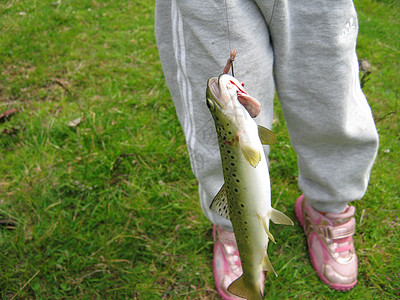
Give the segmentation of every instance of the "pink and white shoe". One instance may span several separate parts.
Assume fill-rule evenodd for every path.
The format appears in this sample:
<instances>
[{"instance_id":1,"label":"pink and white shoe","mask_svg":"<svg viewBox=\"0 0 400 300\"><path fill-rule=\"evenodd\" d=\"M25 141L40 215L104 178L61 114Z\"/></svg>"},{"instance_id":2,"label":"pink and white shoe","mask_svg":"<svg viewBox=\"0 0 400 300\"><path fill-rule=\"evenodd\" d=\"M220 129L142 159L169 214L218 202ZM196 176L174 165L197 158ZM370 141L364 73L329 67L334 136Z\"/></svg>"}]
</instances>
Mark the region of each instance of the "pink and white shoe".
<instances>
[{"instance_id":1,"label":"pink and white shoe","mask_svg":"<svg viewBox=\"0 0 400 300\"><path fill-rule=\"evenodd\" d=\"M319 278L333 289L341 291L346 291L351 289L357 284L358 261L354 246L353 237L355 230L355 221L354 216L355 208L352 206L347 206L345 211L339 214L335 213L320 213L311 206L302 195L297 200L295 206L296 215L305 232L307 240L310 258L312 264Z\"/></svg>"},{"instance_id":2,"label":"pink and white shoe","mask_svg":"<svg viewBox=\"0 0 400 300\"><path fill-rule=\"evenodd\" d=\"M214 254L213 259L213 271L216 288L220 296L225 300L245 300L245 299L232 294L227 289L231 283L242 275L243 273L236 240L233 232L223 230L219 225L213 225ZM260 278L261 293L264 292L265 273L262 271Z\"/></svg>"},{"instance_id":3,"label":"pink and white shoe","mask_svg":"<svg viewBox=\"0 0 400 300\"><path fill-rule=\"evenodd\" d=\"M214 225L213 228L214 250L213 265L213 271L216 288L223 300L232 300L243 299L232 294L227 290L228 286L243 273L240 259L235 237L233 232L225 231L219 225Z\"/></svg>"}]
</instances>

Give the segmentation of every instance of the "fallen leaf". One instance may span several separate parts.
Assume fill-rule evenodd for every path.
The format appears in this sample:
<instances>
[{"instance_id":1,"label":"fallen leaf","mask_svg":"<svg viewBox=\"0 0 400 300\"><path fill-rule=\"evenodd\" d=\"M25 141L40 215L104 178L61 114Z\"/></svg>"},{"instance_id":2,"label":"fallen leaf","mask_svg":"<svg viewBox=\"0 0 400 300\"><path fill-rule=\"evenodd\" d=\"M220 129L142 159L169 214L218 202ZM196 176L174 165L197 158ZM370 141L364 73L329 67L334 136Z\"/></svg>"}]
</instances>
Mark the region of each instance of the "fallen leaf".
<instances>
[{"instance_id":1,"label":"fallen leaf","mask_svg":"<svg viewBox=\"0 0 400 300\"><path fill-rule=\"evenodd\" d=\"M80 117L74 120L69 122L68 125L70 127L76 127L85 120L85 117Z\"/></svg>"},{"instance_id":2,"label":"fallen leaf","mask_svg":"<svg viewBox=\"0 0 400 300\"><path fill-rule=\"evenodd\" d=\"M18 110L14 108L13 108L11 109L10 109L0 114L0 122L3 122L10 117L15 114Z\"/></svg>"}]
</instances>

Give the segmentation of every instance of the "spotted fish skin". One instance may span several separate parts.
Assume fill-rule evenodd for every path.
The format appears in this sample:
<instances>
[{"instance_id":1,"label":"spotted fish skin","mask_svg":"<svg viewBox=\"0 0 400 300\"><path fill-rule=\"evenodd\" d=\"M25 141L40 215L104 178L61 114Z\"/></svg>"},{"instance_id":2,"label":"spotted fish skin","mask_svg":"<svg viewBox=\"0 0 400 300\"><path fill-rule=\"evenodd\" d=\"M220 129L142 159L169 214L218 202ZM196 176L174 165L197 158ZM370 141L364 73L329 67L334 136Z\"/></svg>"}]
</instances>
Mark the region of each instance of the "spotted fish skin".
<instances>
[{"instance_id":1,"label":"spotted fish skin","mask_svg":"<svg viewBox=\"0 0 400 300\"><path fill-rule=\"evenodd\" d=\"M273 238L269 231L269 218L274 220L281 219L276 223L293 224L291 220L282 213L275 210L271 207L270 190L270 181L267 163L261 139L265 144L275 142L275 137L272 132L264 128L259 136L260 130L248 112L249 107L258 105L258 101L248 95L238 81L230 75L224 74L217 78L209 78L207 85L207 105L213 117L217 132L225 183L210 206L215 211L226 218L231 220L242 264L243 275L229 286L228 290L232 293L243 298L252 299L262 299L260 280L262 269L275 273L266 253L269 238ZM242 102L246 102L246 109Z\"/></svg>"}]
</instances>

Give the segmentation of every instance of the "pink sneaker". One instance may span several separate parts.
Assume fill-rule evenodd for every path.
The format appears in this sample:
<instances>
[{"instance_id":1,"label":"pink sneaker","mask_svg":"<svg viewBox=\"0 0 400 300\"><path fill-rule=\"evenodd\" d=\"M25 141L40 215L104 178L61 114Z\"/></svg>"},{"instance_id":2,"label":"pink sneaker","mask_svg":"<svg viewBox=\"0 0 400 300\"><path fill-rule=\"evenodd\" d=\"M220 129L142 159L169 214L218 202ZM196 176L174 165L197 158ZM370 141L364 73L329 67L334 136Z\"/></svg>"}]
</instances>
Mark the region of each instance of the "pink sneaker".
<instances>
[{"instance_id":1,"label":"pink sneaker","mask_svg":"<svg viewBox=\"0 0 400 300\"><path fill-rule=\"evenodd\" d=\"M213 228L214 252L213 263L213 273L217 290L223 300L232 300L243 299L232 294L227 290L228 286L242 274L242 270L241 263L235 237L233 232L223 230L220 226L214 225Z\"/></svg>"},{"instance_id":2,"label":"pink sneaker","mask_svg":"<svg viewBox=\"0 0 400 300\"><path fill-rule=\"evenodd\" d=\"M321 213L317 211L304 199L304 194L297 199L295 209L297 217L306 234L311 263L316 271L319 278L333 289L341 291L346 291L351 289L357 284L358 262L355 251L352 237L355 232L355 221L354 216L355 208L352 206L347 206L346 211L340 214L332 213Z\"/></svg>"}]
</instances>

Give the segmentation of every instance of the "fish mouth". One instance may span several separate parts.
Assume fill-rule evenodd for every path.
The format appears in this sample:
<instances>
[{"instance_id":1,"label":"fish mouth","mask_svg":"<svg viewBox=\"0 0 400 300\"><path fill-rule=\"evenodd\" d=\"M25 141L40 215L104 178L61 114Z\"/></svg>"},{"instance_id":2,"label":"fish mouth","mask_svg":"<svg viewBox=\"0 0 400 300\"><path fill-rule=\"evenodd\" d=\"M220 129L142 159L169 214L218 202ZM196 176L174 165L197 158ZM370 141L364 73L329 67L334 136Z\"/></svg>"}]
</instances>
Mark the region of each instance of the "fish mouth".
<instances>
[{"instance_id":1,"label":"fish mouth","mask_svg":"<svg viewBox=\"0 0 400 300\"><path fill-rule=\"evenodd\" d=\"M219 78L215 77L213 77L208 80L207 85L207 98L212 101L215 105L217 105L220 110L225 108L226 107L228 103L222 99L219 81Z\"/></svg>"}]
</instances>

